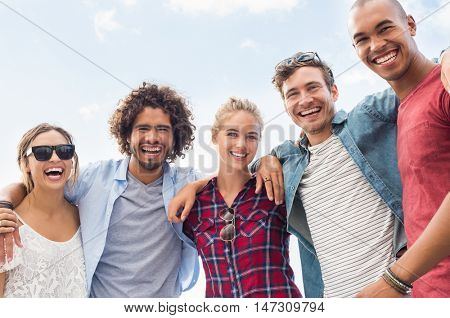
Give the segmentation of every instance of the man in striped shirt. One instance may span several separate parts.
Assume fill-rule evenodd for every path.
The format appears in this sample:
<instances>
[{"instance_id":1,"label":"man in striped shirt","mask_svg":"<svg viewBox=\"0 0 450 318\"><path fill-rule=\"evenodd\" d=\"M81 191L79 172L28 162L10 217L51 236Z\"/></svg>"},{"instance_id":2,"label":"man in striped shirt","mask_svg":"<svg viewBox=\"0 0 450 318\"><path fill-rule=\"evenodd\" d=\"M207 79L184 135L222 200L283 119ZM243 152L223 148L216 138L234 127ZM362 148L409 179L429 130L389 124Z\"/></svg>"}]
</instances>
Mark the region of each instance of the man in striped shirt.
<instances>
[{"instance_id":1,"label":"man in striped shirt","mask_svg":"<svg viewBox=\"0 0 450 318\"><path fill-rule=\"evenodd\" d=\"M277 64L273 82L281 94L287 111L294 123L303 129L304 135L298 142L286 141L271 152L283 165L284 181L288 214L289 230L299 238L305 291L306 297L354 297L364 286L380 277L384 271L395 259L396 254L405 246L405 237L403 229L403 214L401 208L401 189L395 148L396 132L396 113L397 99L391 90L368 97L348 114L342 111L336 113L334 105L338 98L338 92L331 69L313 52L299 53ZM275 159L268 155L261 160L259 170L263 175L267 165Z\"/></svg>"},{"instance_id":2,"label":"man in striped shirt","mask_svg":"<svg viewBox=\"0 0 450 318\"><path fill-rule=\"evenodd\" d=\"M280 187L284 189L288 216L288 230L299 238L305 297L353 297L366 285L377 280L405 247L406 241L403 225L402 190L397 163L397 151L396 147L397 131L396 123L399 102L392 89L388 89L381 93L368 96L349 113L342 111L336 112L334 104L339 97L331 69L313 52L304 53L300 52L276 65L273 83L281 94L287 112L295 124L302 128L303 134L299 141L287 141L272 150L271 155L263 157L253 168L258 167L259 189L263 181L272 183L275 191ZM285 182L278 182L276 168L281 163ZM449 61L443 61L443 70Z\"/></svg>"}]
</instances>

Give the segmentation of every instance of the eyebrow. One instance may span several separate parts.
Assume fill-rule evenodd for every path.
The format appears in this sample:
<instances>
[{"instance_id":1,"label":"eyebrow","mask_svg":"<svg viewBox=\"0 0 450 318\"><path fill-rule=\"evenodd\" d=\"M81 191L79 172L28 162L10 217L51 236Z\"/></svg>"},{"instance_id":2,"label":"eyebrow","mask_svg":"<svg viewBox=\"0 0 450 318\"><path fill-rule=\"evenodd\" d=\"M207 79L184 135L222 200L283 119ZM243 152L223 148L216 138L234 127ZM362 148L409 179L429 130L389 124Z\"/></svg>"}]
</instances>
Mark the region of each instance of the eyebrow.
<instances>
[{"instance_id":1,"label":"eyebrow","mask_svg":"<svg viewBox=\"0 0 450 318\"><path fill-rule=\"evenodd\" d=\"M239 132L239 130L234 128L229 128L231 129L227 129L226 132ZM251 131L246 134L253 134L258 135L260 134L256 131Z\"/></svg>"},{"instance_id":2,"label":"eyebrow","mask_svg":"<svg viewBox=\"0 0 450 318\"><path fill-rule=\"evenodd\" d=\"M166 128L170 129L172 127L169 125L161 124L153 125L143 124L139 124L134 127L136 128L149 128L153 127L160 128Z\"/></svg>"},{"instance_id":3,"label":"eyebrow","mask_svg":"<svg viewBox=\"0 0 450 318\"><path fill-rule=\"evenodd\" d=\"M388 19L385 19L378 23L375 27L375 29L379 29L380 28L386 24L392 23L392 21ZM360 32L356 33L353 37L354 41L357 37L363 36L367 33L365 32Z\"/></svg>"},{"instance_id":4,"label":"eyebrow","mask_svg":"<svg viewBox=\"0 0 450 318\"><path fill-rule=\"evenodd\" d=\"M323 84L321 82L317 81L312 81L308 82L303 86L307 87L313 84L318 84L322 86ZM291 91L299 90L298 89L297 87L292 87L292 88L288 90L285 94L286 97Z\"/></svg>"}]
</instances>

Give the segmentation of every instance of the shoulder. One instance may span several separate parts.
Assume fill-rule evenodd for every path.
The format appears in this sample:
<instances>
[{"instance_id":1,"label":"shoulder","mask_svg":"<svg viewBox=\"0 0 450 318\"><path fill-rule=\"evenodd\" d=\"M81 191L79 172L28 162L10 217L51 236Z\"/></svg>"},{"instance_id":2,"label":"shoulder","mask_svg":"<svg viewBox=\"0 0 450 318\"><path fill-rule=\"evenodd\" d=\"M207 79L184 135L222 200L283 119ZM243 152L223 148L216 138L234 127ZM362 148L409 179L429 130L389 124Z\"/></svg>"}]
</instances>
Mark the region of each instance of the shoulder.
<instances>
[{"instance_id":1,"label":"shoulder","mask_svg":"<svg viewBox=\"0 0 450 318\"><path fill-rule=\"evenodd\" d=\"M104 160L91 163L83 167L82 168L83 171L96 170L102 171L117 170L125 159L120 159L118 160L112 159L108 160Z\"/></svg>"},{"instance_id":2,"label":"shoulder","mask_svg":"<svg viewBox=\"0 0 450 318\"><path fill-rule=\"evenodd\" d=\"M90 163L82 167L79 178L83 179L84 178L88 178L94 176L103 176L114 175L121 166L123 164L125 164L126 159L115 160L114 158L109 160L104 160Z\"/></svg>"},{"instance_id":3,"label":"shoulder","mask_svg":"<svg viewBox=\"0 0 450 318\"><path fill-rule=\"evenodd\" d=\"M273 150L276 154L278 156L283 156L291 154L298 153L299 148L297 142L292 140L286 140L281 144L275 147Z\"/></svg>"},{"instance_id":4,"label":"shoulder","mask_svg":"<svg viewBox=\"0 0 450 318\"><path fill-rule=\"evenodd\" d=\"M352 118L362 115L366 116L368 115L374 119L382 121L395 123L397 119L398 107L400 103L395 93L392 88L388 88L383 91L373 94L367 96L361 101L358 104L349 114L349 117Z\"/></svg>"}]
</instances>

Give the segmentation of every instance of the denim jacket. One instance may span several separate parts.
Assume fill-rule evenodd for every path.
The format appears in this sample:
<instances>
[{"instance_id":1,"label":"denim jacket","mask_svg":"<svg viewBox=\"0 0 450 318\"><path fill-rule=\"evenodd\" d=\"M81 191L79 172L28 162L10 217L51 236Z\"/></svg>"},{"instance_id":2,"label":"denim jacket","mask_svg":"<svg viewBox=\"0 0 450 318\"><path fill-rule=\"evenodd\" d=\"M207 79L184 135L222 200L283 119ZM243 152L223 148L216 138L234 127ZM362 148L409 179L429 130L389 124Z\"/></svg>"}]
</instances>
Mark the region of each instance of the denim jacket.
<instances>
[{"instance_id":1,"label":"denim jacket","mask_svg":"<svg viewBox=\"0 0 450 318\"><path fill-rule=\"evenodd\" d=\"M399 103L397 98L390 88L383 92L368 96L349 113L342 111L337 112L332 121L332 131L339 138L353 160L360 169L367 180L388 206L395 216L394 235L393 245L395 254L406 245L406 237L403 226L403 214L401 202L402 187L397 164L396 137L397 131L396 127L397 111ZM322 297L324 287L320 267L301 200L297 193L297 189L309 162L309 152L307 148L307 139L305 137L298 142L287 141L273 149L271 154L277 157L283 166L285 194L285 201L288 214L288 231L297 236L299 242L305 297Z\"/></svg>"},{"instance_id":2,"label":"denim jacket","mask_svg":"<svg viewBox=\"0 0 450 318\"><path fill-rule=\"evenodd\" d=\"M91 284L93 276L105 246L107 233L114 204L126 189L128 184L126 177L130 158L129 157L122 160L114 160L102 161L91 164L82 170L77 182L73 188L66 188L65 195L67 199L77 205L79 209L83 247L85 258L87 287L90 295ZM196 248L191 240L185 236L182 230L182 224L172 224L174 230L182 242L182 251L181 264L179 272L180 289L184 291L194 286L197 281L199 272L199 265ZM197 180L200 176L191 168L177 168L165 163L163 167L163 200L167 213L169 202L182 187L188 183Z\"/></svg>"}]
</instances>

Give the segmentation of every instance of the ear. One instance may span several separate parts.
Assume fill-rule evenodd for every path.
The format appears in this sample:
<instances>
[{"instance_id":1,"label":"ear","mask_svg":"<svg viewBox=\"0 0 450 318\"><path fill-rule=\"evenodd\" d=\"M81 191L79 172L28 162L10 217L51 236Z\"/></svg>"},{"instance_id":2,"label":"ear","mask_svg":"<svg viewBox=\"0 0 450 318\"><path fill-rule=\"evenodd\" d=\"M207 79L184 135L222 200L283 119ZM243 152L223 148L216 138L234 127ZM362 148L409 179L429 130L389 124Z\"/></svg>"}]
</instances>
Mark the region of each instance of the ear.
<instances>
[{"instance_id":1,"label":"ear","mask_svg":"<svg viewBox=\"0 0 450 318\"><path fill-rule=\"evenodd\" d=\"M416 23L414 19L411 15L408 15L407 17L407 21L409 32L411 36L415 36L416 34L417 27Z\"/></svg>"},{"instance_id":2,"label":"ear","mask_svg":"<svg viewBox=\"0 0 450 318\"><path fill-rule=\"evenodd\" d=\"M331 95L334 102L336 102L339 96L339 92L337 87L336 84L333 84L331 88Z\"/></svg>"}]
</instances>

